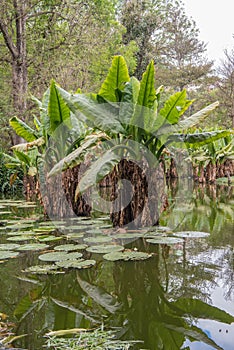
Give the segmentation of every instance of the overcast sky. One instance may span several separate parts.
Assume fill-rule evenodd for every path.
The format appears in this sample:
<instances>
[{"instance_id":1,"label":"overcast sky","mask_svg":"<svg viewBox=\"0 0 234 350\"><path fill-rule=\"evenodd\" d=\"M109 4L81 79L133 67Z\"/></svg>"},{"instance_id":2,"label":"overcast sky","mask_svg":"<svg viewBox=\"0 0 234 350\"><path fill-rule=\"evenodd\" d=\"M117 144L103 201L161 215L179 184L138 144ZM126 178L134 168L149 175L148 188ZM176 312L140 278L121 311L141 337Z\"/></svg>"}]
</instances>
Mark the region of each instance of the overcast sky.
<instances>
[{"instance_id":1,"label":"overcast sky","mask_svg":"<svg viewBox=\"0 0 234 350\"><path fill-rule=\"evenodd\" d=\"M207 43L207 55L209 59L214 59L218 65L222 57L223 59L223 53L224 49L234 48L234 0L183 0L185 5L185 9L188 16L192 16L200 30L200 39L206 43Z\"/></svg>"}]
</instances>

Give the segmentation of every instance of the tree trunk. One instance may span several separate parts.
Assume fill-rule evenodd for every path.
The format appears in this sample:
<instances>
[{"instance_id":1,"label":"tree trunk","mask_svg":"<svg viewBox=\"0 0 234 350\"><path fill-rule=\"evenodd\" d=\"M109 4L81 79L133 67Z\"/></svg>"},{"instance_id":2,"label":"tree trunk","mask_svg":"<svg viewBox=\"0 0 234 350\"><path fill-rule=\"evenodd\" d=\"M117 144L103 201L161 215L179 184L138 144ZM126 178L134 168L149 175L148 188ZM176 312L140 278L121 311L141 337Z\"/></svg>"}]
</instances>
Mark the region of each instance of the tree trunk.
<instances>
[{"instance_id":1,"label":"tree trunk","mask_svg":"<svg viewBox=\"0 0 234 350\"><path fill-rule=\"evenodd\" d=\"M150 169L146 162L137 163L123 159L114 170L111 175L113 184L112 191L112 198L113 204L111 218L114 226L122 227L126 225L130 228L158 225L159 215L167 205L167 199L165 193L165 182L163 169L160 162L158 169Z\"/></svg>"},{"instance_id":2,"label":"tree trunk","mask_svg":"<svg viewBox=\"0 0 234 350\"><path fill-rule=\"evenodd\" d=\"M27 106L27 90L28 86L27 77L27 62L26 39L26 10L27 2L24 0L14 0L13 4L14 8L15 39L15 43L10 32L10 28L8 28L4 21L0 17L0 31L2 32L5 43L8 49L11 56L12 78L12 96L14 112L24 119L24 114L26 110ZM22 139L17 136L13 140L14 143L22 142Z\"/></svg>"}]
</instances>

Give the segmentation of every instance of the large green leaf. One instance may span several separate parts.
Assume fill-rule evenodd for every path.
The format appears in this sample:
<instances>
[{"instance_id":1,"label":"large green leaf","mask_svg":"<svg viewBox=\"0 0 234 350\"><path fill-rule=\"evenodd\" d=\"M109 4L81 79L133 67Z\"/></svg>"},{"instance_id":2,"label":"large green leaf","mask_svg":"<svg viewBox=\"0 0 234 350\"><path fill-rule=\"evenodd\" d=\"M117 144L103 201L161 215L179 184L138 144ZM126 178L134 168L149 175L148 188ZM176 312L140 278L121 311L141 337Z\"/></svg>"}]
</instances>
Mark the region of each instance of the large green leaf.
<instances>
[{"instance_id":1,"label":"large green leaf","mask_svg":"<svg viewBox=\"0 0 234 350\"><path fill-rule=\"evenodd\" d=\"M29 166L30 166L31 162L31 158L26 154L20 151L14 150L14 153L17 158L23 163Z\"/></svg>"},{"instance_id":2,"label":"large green leaf","mask_svg":"<svg viewBox=\"0 0 234 350\"><path fill-rule=\"evenodd\" d=\"M213 103L206 107L189 117L182 120L178 122L178 128L183 129L187 129L199 124L200 123L217 107L219 106L219 102L217 101Z\"/></svg>"},{"instance_id":3,"label":"large green leaf","mask_svg":"<svg viewBox=\"0 0 234 350\"><path fill-rule=\"evenodd\" d=\"M91 135L87 137L85 142L79 147L62 159L52 168L48 174L48 177L54 176L55 174L60 173L65 170L69 168L72 168L78 165L82 162L83 162L85 154L89 151L91 147L96 145L98 141L102 140L102 139L106 138L106 135L102 133L94 135Z\"/></svg>"},{"instance_id":4,"label":"large green leaf","mask_svg":"<svg viewBox=\"0 0 234 350\"><path fill-rule=\"evenodd\" d=\"M16 117L12 117L9 122L11 126L14 130L18 136L22 137L24 139L28 142L30 142L36 140L37 136L36 135L36 131L29 126L24 122L17 117L15 116Z\"/></svg>"},{"instance_id":5,"label":"large green leaf","mask_svg":"<svg viewBox=\"0 0 234 350\"><path fill-rule=\"evenodd\" d=\"M156 93L154 85L154 77L155 73L154 68L154 63L155 62L151 61L143 75L142 78L140 85L140 89L137 104L148 108L153 108L156 97Z\"/></svg>"},{"instance_id":6,"label":"large green leaf","mask_svg":"<svg viewBox=\"0 0 234 350\"><path fill-rule=\"evenodd\" d=\"M185 298L180 298L178 301L171 303L174 307L175 305L177 309L176 313L185 316L190 315L194 317L218 321L228 324L231 324L234 320L234 316L233 316L222 310L218 308L203 302L203 301L197 299Z\"/></svg>"},{"instance_id":7,"label":"large green leaf","mask_svg":"<svg viewBox=\"0 0 234 350\"><path fill-rule=\"evenodd\" d=\"M124 84L130 80L128 69L125 59L121 56L114 56L111 67L105 80L102 85L100 90L98 94L107 100L113 102L119 102L119 100L117 94L117 89L119 90L123 90L124 88Z\"/></svg>"},{"instance_id":8,"label":"large green leaf","mask_svg":"<svg viewBox=\"0 0 234 350\"><path fill-rule=\"evenodd\" d=\"M118 115L112 113L105 108L105 103L100 104L89 96L81 94L77 94L73 95L58 87L57 89L69 107L72 112L82 121L86 122L87 120L91 123L92 127L96 128L111 134L125 133L125 131L118 119Z\"/></svg>"},{"instance_id":9,"label":"large green leaf","mask_svg":"<svg viewBox=\"0 0 234 350\"><path fill-rule=\"evenodd\" d=\"M54 132L57 127L61 124L69 120L70 116L70 110L67 106L63 99L60 95L57 89L54 81L52 81L50 88L50 95L49 99L48 112L50 120L50 132Z\"/></svg>"},{"instance_id":10,"label":"large green leaf","mask_svg":"<svg viewBox=\"0 0 234 350\"><path fill-rule=\"evenodd\" d=\"M97 286L91 284L83 280L77 275L77 280L80 286L83 290L89 296L98 304L108 311L113 314L120 309L121 305L113 296L107 293L104 289Z\"/></svg>"},{"instance_id":11,"label":"large green leaf","mask_svg":"<svg viewBox=\"0 0 234 350\"><path fill-rule=\"evenodd\" d=\"M153 61L151 61L143 75L140 85L140 88L138 96L137 104L134 115L131 121L131 124L144 130L150 130L154 122L154 117L156 98L156 93L154 85L154 76L155 74Z\"/></svg>"},{"instance_id":12,"label":"large green leaf","mask_svg":"<svg viewBox=\"0 0 234 350\"><path fill-rule=\"evenodd\" d=\"M138 94L139 96L140 83L135 77L131 77L130 82L126 83L125 87L123 91L122 98L120 106L119 115L119 119L123 125L124 124L127 128L128 125L132 123L130 121L134 113L136 102L137 104Z\"/></svg>"},{"instance_id":13,"label":"large green leaf","mask_svg":"<svg viewBox=\"0 0 234 350\"><path fill-rule=\"evenodd\" d=\"M179 119L193 102L193 100L187 100L186 97L186 90L182 90L184 91L178 92L176 93L169 97L169 98L165 103L163 107L160 111L160 115L169 123L173 125L177 123L178 123Z\"/></svg>"},{"instance_id":14,"label":"large green leaf","mask_svg":"<svg viewBox=\"0 0 234 350\"><path fill-rule=\"evenodd\" d=\"M45 144L45 140L44 137L41 137L33 141L25 143L19 144L16 145L11 147L12 150L23 151L27 151L27 150L32 148L36 146L37 147L39 147Z\"/></svg>"},{"instance_id":15,"label":"large green leaf","mask_svg":"<svg viewBox=\"0 0 234 350\"><path fill-rule=\"evenodd\" d=\"M80 194L86 190L90 187L102 180L103 178L113 170L114 166L118 164L121 159L121 157L119 154L115 153L113 148L112 148L102 155L99 159L95 161L85 173L81 179L75 193L75 200L77 200Z\"/></svg>"},{"instance_id":16,"label":"large green leaf","mask_svg":"<svg viewBox=\"0 0 234 350\"><path fill-rule=\"evenodd\" d=\"M166 143L175 142L182 142L186 144L193 144L198 146L199 147L201 146L217 140L221 138L225 137L231 133L231 131L227 130L221 130L217 131L205 132L200 133L188 134L174 134L170 136L169 135L168 142Z\"/></svg>"}]
</instances>

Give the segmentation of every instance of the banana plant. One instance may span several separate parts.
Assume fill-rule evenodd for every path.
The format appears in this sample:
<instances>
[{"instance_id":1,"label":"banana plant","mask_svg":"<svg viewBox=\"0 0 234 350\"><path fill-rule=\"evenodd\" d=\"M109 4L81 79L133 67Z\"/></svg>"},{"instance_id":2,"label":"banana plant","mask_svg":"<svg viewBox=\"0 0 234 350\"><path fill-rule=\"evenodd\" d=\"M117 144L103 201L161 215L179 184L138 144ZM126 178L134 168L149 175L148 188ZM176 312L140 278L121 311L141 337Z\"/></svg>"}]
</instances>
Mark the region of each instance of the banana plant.
<instances>
[{"instance_id":1,"label":"banana plant","mask_svg":"<svg viewBox=\"0 0 234 350\"><path fill-rule=\"evenodd\" d=\"M218 101L187 118L183 116L194 101L187 99L185 90L175 93L160 107L160 96L163 90L161 86L155 91L155 81L154 62L150 62L140 82L134 77L130 77L126 63L122 56L115 56L107 76L97 94L71 94L56 85L57 92L64 100L68 108L79 119L89 124L92 128L106 134L111 140L104 145L104 153L94 161L82 178L77 189L76 198L93 183L93 179L99 181L109 173L119 162L123 155L129 154L130 147L137 158L143 147L147 149L159 160L163 152L170 144L182 144L187 146L191 144L203 145L229 135L230 131L225 130L192 134L184 132L204 120L218 105ZM49 177L59 172L80 163L79 148L66 157L50 171ZM134 141L134 147L130 146L130 141ZM90 149L88 146L85 153L89 153Z\"/></svg>"}]
</instances>

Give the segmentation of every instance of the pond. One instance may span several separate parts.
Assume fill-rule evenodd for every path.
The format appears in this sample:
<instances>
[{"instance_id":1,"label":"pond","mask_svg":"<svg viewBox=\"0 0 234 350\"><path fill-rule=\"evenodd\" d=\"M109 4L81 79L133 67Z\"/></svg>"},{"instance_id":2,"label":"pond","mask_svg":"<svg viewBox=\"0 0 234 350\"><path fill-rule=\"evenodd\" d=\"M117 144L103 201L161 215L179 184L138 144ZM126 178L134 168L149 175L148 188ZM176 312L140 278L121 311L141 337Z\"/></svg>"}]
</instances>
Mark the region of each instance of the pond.
<instances>
[{"instance_id":1,"label":"pond","mask_svg":"<svg viewBox=\"0 0 234 350\"><path fill-rule=\"evenodd\" d=\"M234 257L233 253L234 243L233 213L234 205L233 187L218 186L212 187L195 187L189 182L180 194L173 185L168 191L170 207L160 216L160 226L128 232L124 229L116 231L111 228L107 217L75 218L66 222L45 222L38 206L28 203L21 199L0 199L0 278L1 282L0 297L0 313L8 314L9 320L16 323L16 334L27 334L15 344L19 347L30 350L42 349L46 341L45 334L52 330L61 330L75 328L98 328L104 326L108 329L115 329L118 339L139 341L132 345L131 349L169 350L181 349L202 350L217 349L232 350L234 335Z\"/></svg>"}]
</instances>

